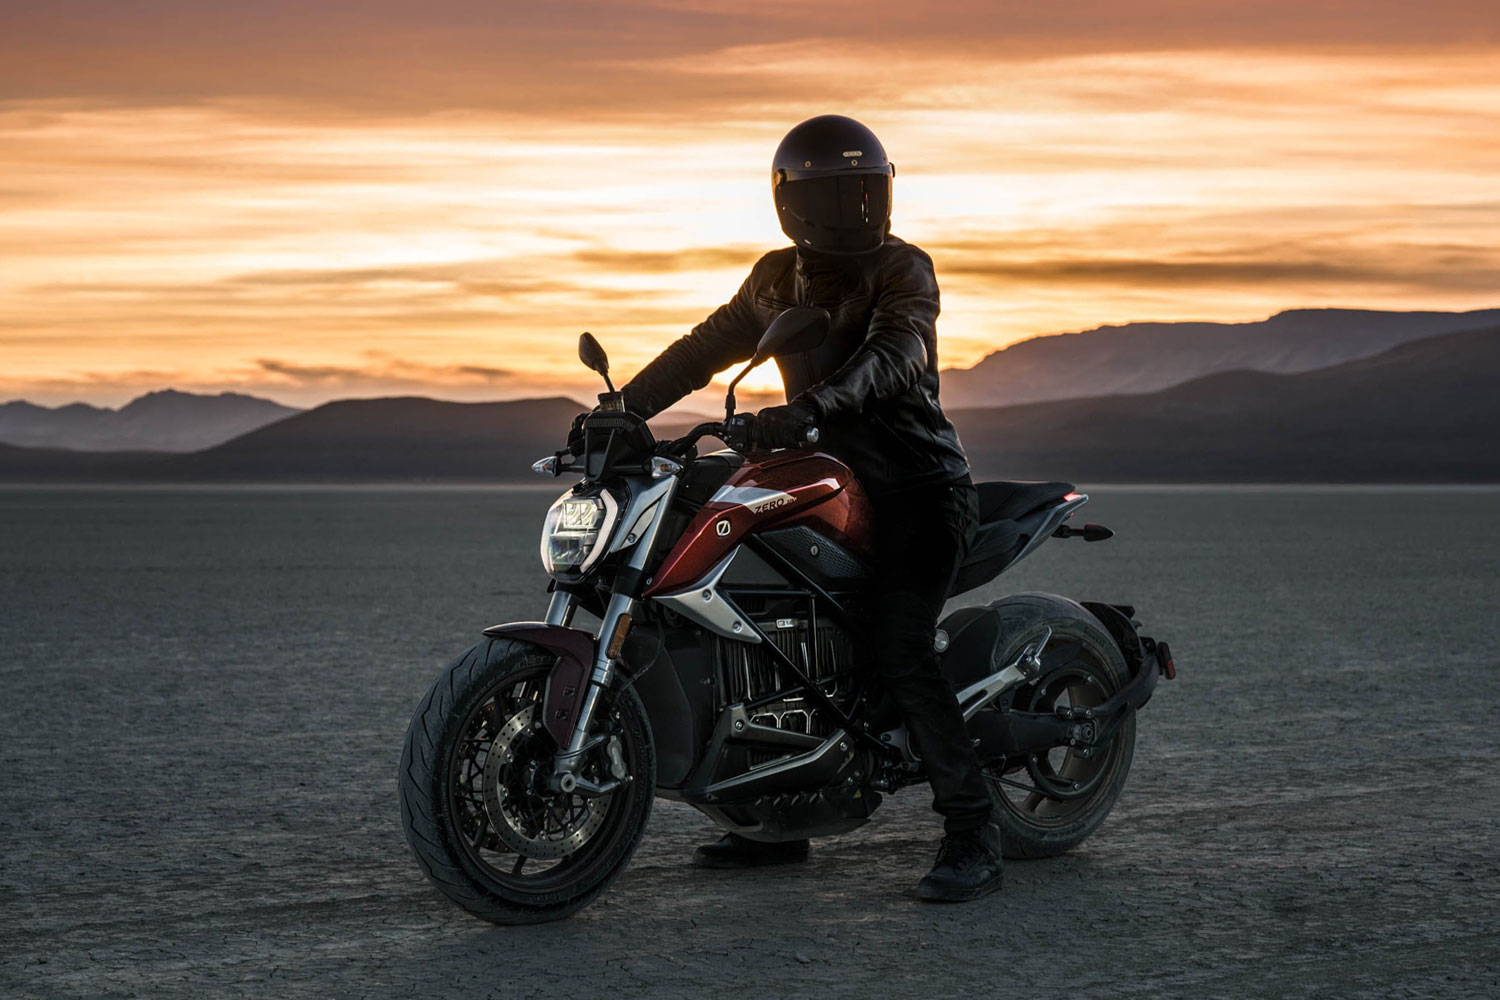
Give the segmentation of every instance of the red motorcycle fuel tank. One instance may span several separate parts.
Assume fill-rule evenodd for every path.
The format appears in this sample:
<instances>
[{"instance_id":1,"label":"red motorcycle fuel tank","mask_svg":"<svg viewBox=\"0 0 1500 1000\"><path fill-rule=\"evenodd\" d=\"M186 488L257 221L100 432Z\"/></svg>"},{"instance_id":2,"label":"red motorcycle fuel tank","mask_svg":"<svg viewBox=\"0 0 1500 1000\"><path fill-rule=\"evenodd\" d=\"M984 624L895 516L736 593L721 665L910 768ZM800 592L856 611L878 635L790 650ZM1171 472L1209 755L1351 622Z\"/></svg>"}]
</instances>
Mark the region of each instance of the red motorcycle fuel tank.
<instances>
[{"instance_id":1,"label":"red motorcycle fuel tank","mask_svg":"<svg viewBox=\"0 0 1500 1000\"><path fill-rule=\"evenodd\" d=\"M690 523L666 557L643 595L669 594L695 584L748 535L770 528L806 524L859 555L869 554L872 512L867 497L848 467L827 453L802 450L783 450L748 460L736 470Z\"/></svg>"}]
</instances>

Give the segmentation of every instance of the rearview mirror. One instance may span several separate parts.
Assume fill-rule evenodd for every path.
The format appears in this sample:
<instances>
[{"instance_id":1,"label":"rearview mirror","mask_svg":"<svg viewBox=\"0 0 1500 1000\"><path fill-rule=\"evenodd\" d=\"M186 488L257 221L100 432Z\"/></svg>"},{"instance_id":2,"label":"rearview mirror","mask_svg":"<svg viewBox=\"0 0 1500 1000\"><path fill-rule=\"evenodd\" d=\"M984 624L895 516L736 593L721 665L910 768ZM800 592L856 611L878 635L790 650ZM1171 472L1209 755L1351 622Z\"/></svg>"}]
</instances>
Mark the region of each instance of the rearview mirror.
<instances>
[{"instance_id":1,"label":"rearview mirror","mask_svg":"<svg viewBox=\"0 0 1500 1000\"><path fill-rule=\"evenodd\" d=\"M615 391L608 373L608 362L606 353L595 337L589 332L583 332L579 340L579 358L584 365L598 373L603 377L610 392Z\"/></svg>"},{"instance_id":2,"label":"rearview mirror","mask_svg":"<svg viewBox=\"0 0 1500 1000\"><path fill-rule=\"evenodd\" d=\"M787 309L775 317L758 342L755 352L749 362L731 381L726 392L726 421L733 417L736 405L734 391L739 382L756 366L777 355L803 352L819 346L826 337L831 321L829 312L819 307L799 306Z\"/></svg>"},{"instance_id":3,"label":"rearview mirror","mask_svg":"<svg viewBox=\"0 0 1500 1000\"><path fill-rule=\"evenodd\" d=\"M780 354L800 353L815 348L821 344L826 337L830 324L830 313L821 307L797 306L788 309L777 315L760 339L751 362L752 367Z\"/></svg>"}]
</instances>

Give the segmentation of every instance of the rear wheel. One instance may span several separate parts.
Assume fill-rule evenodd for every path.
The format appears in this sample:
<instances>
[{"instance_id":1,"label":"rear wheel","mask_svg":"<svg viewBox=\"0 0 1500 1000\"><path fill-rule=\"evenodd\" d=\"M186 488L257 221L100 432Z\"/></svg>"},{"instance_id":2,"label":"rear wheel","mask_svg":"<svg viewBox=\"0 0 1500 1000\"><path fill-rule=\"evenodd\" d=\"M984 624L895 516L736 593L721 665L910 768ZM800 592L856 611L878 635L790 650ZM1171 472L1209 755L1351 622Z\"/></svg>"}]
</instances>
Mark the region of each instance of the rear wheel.
<instances>
[{"instance_id":1,"label":"rear wheel","mask_svg":"<svg viewBox=\"0 0 1500 1000\"><path fill-rule=\"evenodd\" d=\"M1133 712L1104 745L1087 748L1060 747L1019 757L986 760L984 770L996 802L1006 858L1040 858L1060 855L1085 840L1101 825L1122 792L1133 756L1136 722ZM1050 595L1021 595L1025 603L1015 610L1027 619L1007 643L996 662L1009 663L1049 626L1053 633L1041 653L1043 668L1034 682L1020 687L988 711L1010 710L1050 714L1060 707L1096 707L1114 694L1128 681L1128 669L1119 647L1097 619L1076 603Z\"/></svg>"},{"instance_id":2,"label":"rear wheel","mask_svg":"<svg viewBox=\"0 0 1500 1000\"><path fill-rule=\"evenodd\" d=\"M501 924L537 923L566 917L591 902L622 872L643 835L654 793L654 755L646 713L633 689L611 692L596 710L596 734L605 737L577 770L578 776L598 785L622 781L614 790L598 796L553 792L545 783L558 747L541 723L543 691L555 656L528 643L496 638L479 643L449 666L417 709L407 734L399 776L402 824L419 865L439 891L476 916Z\"/></svg>"}]
</instances>

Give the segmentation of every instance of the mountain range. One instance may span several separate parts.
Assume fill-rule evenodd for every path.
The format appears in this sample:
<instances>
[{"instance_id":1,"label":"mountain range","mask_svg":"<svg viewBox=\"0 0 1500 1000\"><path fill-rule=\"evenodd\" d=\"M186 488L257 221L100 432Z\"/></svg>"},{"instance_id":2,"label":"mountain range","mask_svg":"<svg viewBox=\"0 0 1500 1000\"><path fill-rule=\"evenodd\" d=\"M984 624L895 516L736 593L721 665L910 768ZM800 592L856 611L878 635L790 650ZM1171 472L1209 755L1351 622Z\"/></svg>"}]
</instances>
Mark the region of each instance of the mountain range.
<instances>
[{"instance_id":1,"label":"mountain range","mask_svg":"<svg viewBox=\"0 0 1500 1000\"><path fill-rule=\"evenodd\" d=\"M1213 374L1155 393L953 411L952 415L977 472L1006 478L1149 482L1500 482L1500 325L1416 340L1368 358L1299 374L1236 371Z\"/></svg>"},{"instance_id":2,"label":"mountain range","mask_svg":"<svg viewBox=\"0 0 1500 1000\"><path fill-rule=\"evenodd\" d=\"M942 401L948 410L1158 391L1212 373L1239 369L1281 373L1311 371L1370 356L1398 345L1439 334L1500 324L1500 309L1466 312L1390 312L1342 309L1301 309L1281 312L1263 321L1247 323L1133 323L1026 340L991 354L970 369L953 368L942 371ZM129 450L188 452L207 449L303 411L235 392L209 396L166 390L145 395L116 410L79 404L48 408L21 401L0 405L0 443L94 451ZM751 409L780 399L742 391L742 405Z\"/></svg>"},{"instance_id":3,"label":"mountain range","mask_svg":"<svg viewBox=\"0 0 1500 1000\"><path fill-rule=\"evenodd\" d=\"M146 450L189 453L216 445L302 411L265 399L237 393L201 395L167 389L144 395L117 409L75 403L53 408L18 400L0 404L0 442L24 446L66 448L93 451Z\"/></svg>"},{"instance_id":4,"label":"mountain range","mask_svg":"<svg viewBox=\"0 0 1500 1000\"><path fill-rule=\"evenodd\" d=\"M1059 479L1075 482L1500 482L1500 324L1487 328L1425 337L1372 356L1294 375L1240 370L1207 375L1157 392L951 410L978 478ZM0 481L530 481L530 462L557 449L581 404L563 397L496 403L447 403L417 397L330 402L197 453L85 452L0 446ZM654 427L663 437L677 428Z\"/></svg>"},{"instance_id":5,"label":"mountain range","mask_svg":"<svg viewBox=\"0 0 1500 1000\"><path fill-rule=\"evenodd\" d=\"M1500 324L1500 308L1467 312L1398 312L1344 309L1297 309L1280 312L1263 321L1240 323L1178 322L1137 322L1068 334L1041 336L1010 345L966 369L950 368L942 372L941 398L946 409L1011 405L1052 400L1153 392L1209 374L1240 369L1287 374L1315 370L1374 355L1404 343L1430 336Z\"/></svg>"}]
</instances>

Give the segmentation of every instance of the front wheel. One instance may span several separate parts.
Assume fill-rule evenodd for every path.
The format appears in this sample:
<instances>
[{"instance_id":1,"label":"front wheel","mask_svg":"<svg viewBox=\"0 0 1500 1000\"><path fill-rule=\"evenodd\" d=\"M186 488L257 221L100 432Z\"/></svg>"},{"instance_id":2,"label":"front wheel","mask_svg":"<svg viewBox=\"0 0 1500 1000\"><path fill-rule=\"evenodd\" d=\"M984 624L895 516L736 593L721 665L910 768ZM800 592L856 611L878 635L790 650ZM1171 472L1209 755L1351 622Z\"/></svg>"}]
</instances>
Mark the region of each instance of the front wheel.
<instances>
[{"instance_id":1,"label":"front wheel","mask_svg":"<svg viewBox=\"0 0 1500 1000\"><path fill-rule=\"evenodd\" d=\"M595 734L604 737L577 772L597 786L620 780L615 790L594 797L552 791L545 785L557 747L541 722L543 693L555 656L531 644L506 638L481 641L450 665L418 707L409 727L400 763L399 792L403 828L420 867L439 891L474 915L498 924L538 923L567 917L592 901L623 871L644 833L654 794L655 766L651 734L644 708L633 689L614 690L599 701Z\"/></svg>"}]
</instances>

